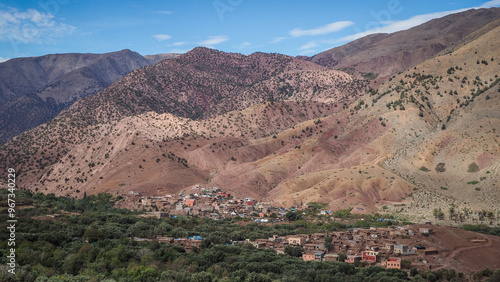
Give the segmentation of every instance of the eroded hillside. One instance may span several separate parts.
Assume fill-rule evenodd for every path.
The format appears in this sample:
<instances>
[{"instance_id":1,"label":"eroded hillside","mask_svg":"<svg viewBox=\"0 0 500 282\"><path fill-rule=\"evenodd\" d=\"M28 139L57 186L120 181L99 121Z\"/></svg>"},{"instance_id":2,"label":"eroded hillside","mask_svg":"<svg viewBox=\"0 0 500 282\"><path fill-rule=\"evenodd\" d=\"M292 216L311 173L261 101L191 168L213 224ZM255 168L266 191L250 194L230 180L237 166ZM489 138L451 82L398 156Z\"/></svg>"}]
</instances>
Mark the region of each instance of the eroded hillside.
<instances>
[{"instance_id":1,"label":"eroded hillside","mask_svg":"<svg viewBox=\"0 0 500 282\"><path fill-rule=\"evenodd\" d=\"M350 75L283 55L258 53L246 56L199 48L185 55L133 72L97 95L79 101L52 121L18 137L2 147L0 153L5 165L14 166L20 173L18 184L23 188L74 196L90 193L107 192L121 195L136 189L147 195L177 192L195 184L213 185L238 196L251 197L284 205L298 205L312 201L328 203L332 209L356 207L355 211L364 212L386 209L413 215L418 219L433 218L433 208L440 208L459 221L485 209L498 213L499 199L500 114L499 109L500 28L493 28L450 53L431 59L393 77L375 90Z\"/></svg>"}]
</instances>

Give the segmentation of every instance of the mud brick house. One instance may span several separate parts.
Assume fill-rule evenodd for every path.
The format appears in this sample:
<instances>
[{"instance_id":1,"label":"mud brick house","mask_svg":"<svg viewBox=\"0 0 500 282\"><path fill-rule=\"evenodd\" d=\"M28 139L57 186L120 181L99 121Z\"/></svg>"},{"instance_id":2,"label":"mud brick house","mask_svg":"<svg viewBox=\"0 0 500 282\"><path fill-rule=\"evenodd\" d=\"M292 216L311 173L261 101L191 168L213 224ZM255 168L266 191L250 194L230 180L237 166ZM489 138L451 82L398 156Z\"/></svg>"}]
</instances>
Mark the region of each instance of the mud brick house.
<instances>
[{"instance_id":1,"label":"mud brick house","mask_svg":"<svg viewBox=\"0 0 500 282\"><path fill-rule=\"evenodd\" d=\"M431 235L429 234L433 234L433 229L431 228L419 228L419 232L421 233L425 233Z\"/></svg>"},{"instance_id":2,"label":"mud brick house","mask_svg":"<svg viewBox=\"0 0 500 282\"><path fill-rule=\"evenodd\" d=\"M315 252L311 251L307 252L306 252L302 254L302 257L303 261L311 261L315 260Z\"/></svg>"},{"instance_id":3,"label":"mud brick house","mask_svg":"<svg viewBox=\"0 0 500 282\"><path fill-rule=\"evenodd\" d=\"M306 241L306 237L300 236L293 236L288 238L288 244L291 245L295 245L302 246L304 245Z\"/></svg>"},{"instance_id":4,"label":"mud brick house","mask_svg":"<svg viewBox=\"0 0 500 282\"><path fill-rule=\"evenodd\" d=\"M340 255L336 254L334 254L328 253L330 254L325 254L323 258L323 261L338 261L338 256Z\"/></svg>"},{"instance_id":5,"label":"mud brick house","mask_svg":"<svg viewBox=\"0 0 500 282\"><path fill-rule=\"evenodd\" d=\"M189 207L194 207L195 205L195 199L186 199L185 201L185 205Z\"/></svg>"},{"instance_id":6,"label":"mud brick house","mask_svg":"<svg viewBox=\"0 0 500 282\"><path fill-rule=\"evenodd\" d=\"M308 243L304 244L304 249L308 250L325 251L326 249L324 245L324 243Z\"/></svg>"},{"instance_id":7,"label":"mud brick house","mask_svg":"<svg viewBox=\"0 0 500 282\"><path fill-rule=\"evenodd\" d=\"M323 260L325 253L323 252L316 252L315 255L315 260L317 261L321 261L319 262L323 261Z\"/></svg>"},{"instance_id":8,"label":"mud brick house","mask_svg":"<svg viewBox=\"0 0 500 282\"><path fill-rule=\"evenodd\" d=\"M345 261L345 262L353 264L356 262L358 262L362 260L362 256L358 255L348 255L346 260Z\"/></svg>"},{"instance_id":9,"label":"mud brick house","mask_svg":"<svg viewBox=\"0 0 500 282\"><path fill-rule=\"evenodd\" d=\"M268 240L266 239L258 239L250 243L256 248L266 248L266 247Z\"/></svg>"},{"instance_id":10,"label":"mud brick house","mask_svg":"<svg viewBox=\"0 0 500 282\"><path fill-rule=\"evenodd\" d=\"M391 257L392 258L388 258L386 261L382 262L382 266L384 266L389 269L401 269L401 258L397 258Z\"/></svg>"},{"instance_id":11,"label":"mud brick house","mask_svg":"<svg viewBox=\"0 0 500 282\"><path fill-rule=\"evenodd\" d=\"M408 246L407 245L397 244L395 245L394 246L394 254L408 255L415 254L415 252L414 250L410 250Z\"/></svg>"}]
</instances>

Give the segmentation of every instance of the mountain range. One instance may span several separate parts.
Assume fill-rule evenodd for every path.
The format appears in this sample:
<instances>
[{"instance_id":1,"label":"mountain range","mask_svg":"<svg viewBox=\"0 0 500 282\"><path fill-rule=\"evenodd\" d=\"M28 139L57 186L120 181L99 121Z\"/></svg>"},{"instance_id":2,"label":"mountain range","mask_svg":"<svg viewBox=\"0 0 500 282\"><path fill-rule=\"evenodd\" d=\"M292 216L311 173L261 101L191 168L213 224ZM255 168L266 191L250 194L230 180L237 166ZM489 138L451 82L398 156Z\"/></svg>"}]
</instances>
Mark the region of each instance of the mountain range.
<instances>
[{"instance_id":1,"label":"mountain range","mask_svg":"<svg viewBox=\"0 0 500 282\"><path fill-rule=\"evenodd\" d=\"M425 23L409 29L389 34L385 33L372 34L338 47L323 52L306 59L324 66L334 67L340 69L348 69L352 68L365 74L370 73L383 77L394 75L422 62L442 52L450 51L471 41L488 31L500 25L500 8L493 8L489 9L472 9L461 13L448 15Z\"/></svg>"},{"instance_id":2,"label":"mountain range","mask_svg":"<svg viewBox=\"0 0 500 282\"><path fill-rule=\"evenodd\" d=\"M137 53L129 50L124 50L117 52L102 54L57 54L35 57L13 59L0 64L0 145L14 136L48 121L57 115L62 110L66 108L80 98L95 94L131 71L147 65L155 64L161 60L175 56L175 54L167 54L144 57Z\"/></svg>"},{"instance_id":3,"label":"mountain range","mask_svg":"<svg viewBox=\"0 0 500 282\"><path fill-rule=\"evenodd\" d=\"M368 36L309 58L261 53L247 55L228 53L201 47L167 60L160 56L155 64L140 55L135 65L136 69L118 79L97 93L79 99L48 122L12 138L0 148L1 171L13 166L18 172L18 184L20 188L77 197L102 192L125 195L132 191L139 191L146 196L178 192L196 184L216 186L235 195L273 202L280 205L298 205L309 202L325 202L333 209L356 207L358 212L388 210L410 214L419 219L432 218L432 208L437 207L447 210L452 207L459 212L493 210L500 205L500 128L500 88L498 84L500 69L500 8L467 11L444 17L405 31ZM70 90L51 96L42 91L36 92L39 99L50 97L63 104L75 97ZM33 89L37 87L10 87L14 89ZM70 79L59 87L70 87Z\"/></svg>"}]
</instances>

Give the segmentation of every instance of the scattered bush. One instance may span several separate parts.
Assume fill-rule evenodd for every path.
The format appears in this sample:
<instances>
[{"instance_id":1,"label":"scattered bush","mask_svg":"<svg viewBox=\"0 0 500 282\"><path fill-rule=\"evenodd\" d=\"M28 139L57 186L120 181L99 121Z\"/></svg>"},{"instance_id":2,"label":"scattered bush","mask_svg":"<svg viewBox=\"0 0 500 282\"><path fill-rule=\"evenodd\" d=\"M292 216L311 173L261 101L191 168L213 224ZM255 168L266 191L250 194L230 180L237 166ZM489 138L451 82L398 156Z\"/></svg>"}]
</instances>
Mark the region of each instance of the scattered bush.
<instances>
[{"instance_id":1,"label":"scattered bush","mask_svg":"<svg viewBox=\"0 0 500 282\"><path fill-rule=\"evenodd\" d=\"M420 166L420 170L425 172L429 172L431 170L429 169L424 166L422 166L421 168Z\"/></svg>"},{"instance_id":2,"label":"scattered bush","mask_svg":"<svg viewBox=\"0 0 500 282\"><path fill-rule=\"evenodd\" d=\"M435 170L438 172L444 172L446 171L445 167L445 163L440 163L436 166Z\"/></svg>"},{"instance_id":3,"label":"scattered bush","mask_svg":"<svg viewBox=\"0 0 500 282\"><path fill-rule=\"evenodd\" d=\"M468 168L468 172L471 173L473 173L479 171L479 169L478 165L474 162L470 164L469 164Z\"/></svg>"}]
</instances>

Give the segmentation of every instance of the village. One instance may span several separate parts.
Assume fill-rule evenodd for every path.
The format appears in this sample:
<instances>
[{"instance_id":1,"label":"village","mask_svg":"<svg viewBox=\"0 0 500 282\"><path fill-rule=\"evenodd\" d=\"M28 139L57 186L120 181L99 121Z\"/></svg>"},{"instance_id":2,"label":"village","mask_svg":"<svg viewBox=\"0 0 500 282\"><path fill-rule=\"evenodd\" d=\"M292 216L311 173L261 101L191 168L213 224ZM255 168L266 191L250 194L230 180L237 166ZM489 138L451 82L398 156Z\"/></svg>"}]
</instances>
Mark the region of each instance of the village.
<instances>
[{"instance_id":1,"label":"village","mask_svg":"<svg viewBox=\"0 0 500 282\"><path fill-rule=\"evenodd\" d=\"M168 194L164 196L142 196L139 192L133 191L129 191L129 196L135 197L134 201L140 203L135 208L143 209L151 211L146 216L164 217L177 216L195 216L212 218L216 220L230 217L251 218L259 218L259 221L265 222L274 221L281 221L287 212L296 208L285 209L281 207L277 207L271 204L257 201L250 198L240 199L235 198L228 193L223 192L217 187L204 188L199 186L194 186L189 194L182 190L179 194Z\"/></svg>"},{"instance_id":2,"label":"village","mask_svg":"<svg viewBox=\"0 0 500 282\"><path fill-rule=\"evenodd\" d=\"M231 244L251 244L254 248L275 250L277 254L286 254L287 247L294 247L300 249L303 261L342 261L359 266L377 265L388 268L403 269L417 268L419 270L429 270L436 269L441 265L438 249L421 244L418 234L425 236L432 236L433 230L426 227L422 227L415 231L406 227L392 226L387 228L354 229L346 231L280 236L276 235L272 237L253 240L247 239L243 241L232 241ZM203 239L200 235L187 238L176 238L158 235L156 239L132 238L136 241L155 241L167 243L183 247L186 252L198 251ZM478 239L478 243L484 242Z\"/></svg>"},{"instance_id":3,"label":"village","mask_svg":"<svg viewBox=\"0 0 500 282\"><path fill-rule=\"evenodd\" d=\"M302 260L307 261L342 261L359 266L376 265L388 268L403 269L416 268L420 270L430 270L438 268L444 264L442 258L451 252L438 244L431 243L436 227L428 224L422 225L375 227L364 229L359 228L333 232L280 236L252 240L232 241L231 244L249 244L256 248L273 250L280 254L286 254L286 249L292 247L298 248L302 253ZM278 207L265 203L258 202L252 199L237 199L215 187L205 188L197 186L189 194L184 191L178 194L161 196L145 197L134 191L130 192L130 196L137 197L141 207L149 211L142 215L160 218L168 217L191 216L207 217L217 220L230 217L237 217L251 219L257 223L270 224L285 221L285 214L290 211L297 211L297 207L288 208ZM204 238L197 236L186 238L176 238L159 235L156 239L132 238L136 241L152 241L165 242L183 247L187 253L198 250ZM474 238L474 244L486 243L480 238ZM327 215L332 212L321 210L318 215ZM307 203L303 208L308 209Z\"/></svg>"}]
</instances>

